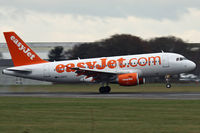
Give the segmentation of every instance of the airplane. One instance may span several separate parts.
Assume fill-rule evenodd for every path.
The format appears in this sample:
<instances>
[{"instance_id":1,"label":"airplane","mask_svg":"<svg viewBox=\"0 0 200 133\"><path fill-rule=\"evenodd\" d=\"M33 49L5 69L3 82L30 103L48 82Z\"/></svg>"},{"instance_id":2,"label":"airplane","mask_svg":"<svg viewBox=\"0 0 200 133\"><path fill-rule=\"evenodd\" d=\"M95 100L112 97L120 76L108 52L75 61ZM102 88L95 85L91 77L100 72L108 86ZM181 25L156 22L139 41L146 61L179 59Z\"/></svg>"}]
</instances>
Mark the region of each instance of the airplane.
<instances>
[{"instance_id":1,"label":"airplane","mask_svg":"<svg viewBox=\"0 0 200 133\"><path fill-rule=\"evenodd\" d=\"M175 53L169 53L165 52L144 54L133 55L119 56L107 57L95 58L71 60L63 61L49 62L40 58L15 32L3 32L13 61L14 67L7 68L2 71L3 74L20 77L38 80L45 81L64 83L92 82L93 83L101 83L101 87L99 89L99 93L108 93L112 90L109 85L111 83L117 83L122 86L134 86L144 84L146 77L161 76L166 76L166 87L170 89L171 85L169 81L170 75L178 74L187 72L192 70L196 68L196 64L183 56L179 54Z\"/></svg>"}]
</instances>

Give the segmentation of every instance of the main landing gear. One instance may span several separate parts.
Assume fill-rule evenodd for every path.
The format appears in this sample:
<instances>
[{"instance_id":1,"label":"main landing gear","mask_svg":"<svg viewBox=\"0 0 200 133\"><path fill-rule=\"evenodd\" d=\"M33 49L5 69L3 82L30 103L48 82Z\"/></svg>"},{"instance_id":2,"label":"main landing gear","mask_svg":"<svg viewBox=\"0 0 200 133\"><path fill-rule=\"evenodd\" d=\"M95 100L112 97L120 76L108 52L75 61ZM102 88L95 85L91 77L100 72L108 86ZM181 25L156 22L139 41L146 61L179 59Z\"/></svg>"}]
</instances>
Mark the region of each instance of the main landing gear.
<instances>
[{"instance_id":1,"label":"main landing gear","mask_svg":"<svg viewBox=\"0 0 200 133\"><path fill-rule=\"evenodd\" d=\"M99 92L102 94L106 94L110 93L111 89L110 86L104 86L106 87L103 86L99 88Z\"/></svg>"},{"instance_id":2,"label":"main landing gear","mask_svg":"<svg viewBox=\"0 0 200 133\"><path fill-rule=\"evenodd\" d=\"M99 88L99 92L102 94L106 94L110 93L111 89L109 85L108 87L109 82L106 82L106 86L104 86L105 82L102 82L102 86Z\"/></svg>"},{"instance_id":3,"label":"main landing gear","mask_svg":"<svg viewBox=\"0 0 200 133\"><path fill-rule=\"evenodd\" d=\"M166 88L171 88L170 79L170 75L166 75L165 77L166 81Z\"/></svg>"}]
</instances>

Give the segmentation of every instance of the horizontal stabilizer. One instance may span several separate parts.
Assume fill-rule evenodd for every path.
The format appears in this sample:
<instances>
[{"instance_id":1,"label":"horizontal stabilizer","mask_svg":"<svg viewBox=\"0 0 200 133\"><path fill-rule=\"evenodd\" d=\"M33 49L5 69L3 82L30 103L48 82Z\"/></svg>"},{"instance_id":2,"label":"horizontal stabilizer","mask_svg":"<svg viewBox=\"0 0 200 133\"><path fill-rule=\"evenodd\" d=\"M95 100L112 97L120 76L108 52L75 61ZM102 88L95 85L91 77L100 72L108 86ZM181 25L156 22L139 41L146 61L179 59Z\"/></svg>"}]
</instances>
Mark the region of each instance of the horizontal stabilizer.
<instances>
[{"instance_id":1,"label":"horizontal stabilizer","mask_svg":"<svg viewBox=\"0 0 200 133\"><path fill-rule=\"evenodd\" d=\"M9 68L2 70L5 71L10 71L22 73L31 73L32 71L33 70L25 69L21 69L14 67L16 68Z\"/></svg>"}]
</instances>

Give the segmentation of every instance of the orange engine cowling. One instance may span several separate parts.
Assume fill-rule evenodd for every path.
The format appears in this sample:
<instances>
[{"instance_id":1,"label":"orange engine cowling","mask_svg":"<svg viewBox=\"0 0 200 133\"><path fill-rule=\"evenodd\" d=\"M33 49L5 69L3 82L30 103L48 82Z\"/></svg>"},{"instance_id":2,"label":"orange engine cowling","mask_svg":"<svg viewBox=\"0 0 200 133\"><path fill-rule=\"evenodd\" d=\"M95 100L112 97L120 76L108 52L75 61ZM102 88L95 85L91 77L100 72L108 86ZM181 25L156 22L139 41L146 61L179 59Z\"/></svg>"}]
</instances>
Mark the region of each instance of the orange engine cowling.
<instances>
[{"instance_id":1,"label":"orange engine cowling","mask_svg":"<svg viewBox=\"0 0 200 133\"><path fill-rule=\"evenodd\" d=\"M118 75L118 81L119 85L124 86L133 86L141 84L144 84L145 83L145 79L143 78L139 78L137 73L130 73L126 74L122 74Z\"/></svg>"}]
</instances>

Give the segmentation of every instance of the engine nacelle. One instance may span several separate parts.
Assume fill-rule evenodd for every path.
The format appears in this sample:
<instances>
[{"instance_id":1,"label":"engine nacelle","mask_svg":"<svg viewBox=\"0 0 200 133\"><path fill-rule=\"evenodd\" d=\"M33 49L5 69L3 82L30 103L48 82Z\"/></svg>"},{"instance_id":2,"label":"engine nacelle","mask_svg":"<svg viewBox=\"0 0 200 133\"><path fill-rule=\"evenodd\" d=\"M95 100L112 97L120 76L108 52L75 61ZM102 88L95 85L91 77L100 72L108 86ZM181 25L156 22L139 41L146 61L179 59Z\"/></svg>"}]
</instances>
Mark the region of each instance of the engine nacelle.
<instances>
[{"instance_id":1,"label":"engine nacelle","mask_svg":"<svg viewBox=\"0 0 200 133\"><path fill-rule=\"evenodd\" d=\"M135 86L140 84L144 84L145 82L145 78L139 78L137 73L129 73L127 74L122 74L118 75L118 81L119 85L124 86Z\"/></svg>"}]
</instances>

